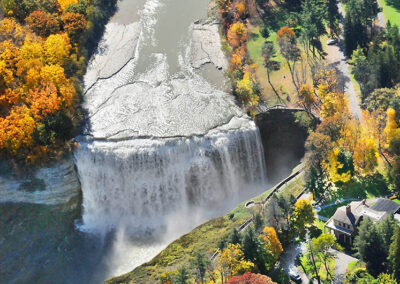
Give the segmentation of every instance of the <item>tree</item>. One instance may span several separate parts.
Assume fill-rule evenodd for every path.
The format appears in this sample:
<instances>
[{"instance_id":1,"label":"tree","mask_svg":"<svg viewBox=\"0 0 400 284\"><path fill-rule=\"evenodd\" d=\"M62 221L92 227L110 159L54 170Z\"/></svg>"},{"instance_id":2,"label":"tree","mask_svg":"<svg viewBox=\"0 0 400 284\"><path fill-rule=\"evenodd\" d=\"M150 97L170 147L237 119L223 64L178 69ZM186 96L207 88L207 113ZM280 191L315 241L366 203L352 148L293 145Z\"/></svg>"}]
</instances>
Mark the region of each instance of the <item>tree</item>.
<instances>
[{"instance_id":1,"label":"tree","mask_svg":"<svg viewBox=\"0 0 400 284\"><path fill-rule=\"evenodd\" d=\"M400 230L399 226L395 226L394 232L392 237L392 241L389 250L389 254L388 258L390 269L394 276L397 281L400 282Z\"/></svg>"},{"instance_id":2,"label":"tree","mask_svg":"<svg viewBox=\"0 0 400 284\"><path fill-rule=\"evenodd\" d=\"M333 149L329 156L329 172L330 180L335 183L339 185L346 183L351 179L354 173L354 169L353 158L349 153L347 153L341 149L337 148Z\"/></svg>"},{"instance_id":3,"label":"tree","mask_svg":"<svg viewBox=\"0 0 400 284\"><path fill-rule=\"evenodd\" d=\"M300 89L299 97L300 101L307 113L310 113L313 105L315 104L316 100L314 93L314 89L308 84L302 84L301 88Z\"/></svg>"},{"instance_id":4,"label":"tree","mask_svg":"<svg viewBox=\"0 0 400 284\"><path fill-rule=\"evenodd\" d=\"M377 283L380 284L397 284L397 282L391 275L384 273L382 273L378 275Z\"/></svg>"},{"instance_id":5,"label":"tree","mask_svg":"<svg viewBox=\"0 0 400 284\"><path fill-rule=\"evenodd\" d=\"M321 1L317 0L306 0L301 2L302 8L300 18L302 25L301 36L305 43L306 54L312 45L312 53L315 58L315 47L322 52L322 45L320 41L320 37L326 34L325 20L327 13L327 8L326 4Z\"/></svg>"},{"instance_id":6,"label":"tree","mask_svg":"<svg viewBox=\"0 0 400 284\"><path fill-rule=\"evenodd\" d=\"M335 258L334 254L331 252L333 248L340 248L340 246L336 243L336 239L333 235L328 233L324 233L317 238L312 239L312 246L317 256L324 265L325 268L330 279L333 280L333 276L329 268L329 261Z\"/></svg>"},{"instance_id":7,"label":"tree","mask_svg":"<svg viewBox=\"0 0 400 284\"><path fill-rule=\"evenodd\" d=\"M277 33L276 39L280 48L280 52L285 59L291 74L292 81L299 95L299 85L296 81L295 77L296 69L296 63L300 60L301 56L301 52L297 45L296 35L292 29L286 26L280 29Z\"/></svg>"},{"instance_id":8,"label":"tree","mask_svg":"<svg viewBox=\"0 0 400 284\"><path fill-rule=\"evenodd\" d=\"M266 67L267 73L267 79L269 84L277 97L279 102L283 102L278 92L273 85L270 78L270 73L274 71L276 71L280 69L280 64L276 59L276 51L272 42L265 42L265 43L263 47L262 52L264 60L264 66Z\"/></svg>"},{"instance_id":9,"label":"tree","mask_svg":"<svg viewBox=\"0 0 400 284\"><path fill-rule=\"evenodd\" d=\"M80 39L82 35L86 28L87 23L85 18L83 14L77 13L66 12L61 15L61 19L63 23L64 30L65 30L72 41L73 42L79 42Z\"/></svg>"},{"instance_id":10,"label":"tree","mask_svg":"<svg viewBox=\"0 0 400 284\"><path fill-rule=\"evenodd\" d=\"M187 284L188 282L189 277L187 269L183 266L178 269L178 273L176 275L174 279L174 283L179 284Z\"/></svg>"},{"instance_id":11,"label":"tree","mask_svg":"<svg viewBox=\"0 0 400 284\"><path fill-rule=\"evenodd\" d=\"M242 240L242 246L245 258L254 263L256 269L261 273L265 274L271 267L274 262L272 255L268 250L267 252L265 246L262 241L257 235L254 229L251 227L245 230L246 231Z\"/></svg>"},{"instance_id":12,"label":"tree","mask_svg":"<svg viewBox=\"0 0 400 284\"><path fill-rule=\"evenodd\" d=\"M340 35L340 27L339 23L340 17L338 6L338 1L336 0L327 0L328 4L327 7L328 21L328 25L330 30L330 34L337 37Z\"/></svg>"},{"instance_id":13,"label":"tree","mask_svg":"<svg viewBox=\"0 0 400 284\"><path fill-rule=\"evenodd\" d=\"M378 158L379 156L376 145L373 139L369 138L363 138L357 142L353 156L355 166L364 174L368 174L373 173L378 164Z\"/></svg>"},{"instance_id":14,"label":"tree","mask_svg":"<svg viewBox=\"0 0 400 284\"><path fill-rule=\"evenodd\" d=\"M271 252L276 261L278 260L283 250L281 242L280 242L275 230L273 227L265 226L260 237L264 242L267 250Z\"/></svg>"},{"instance_id":15,"label":"tree","mask_svg":"<svg viewBox=\"0 0 400 284\"><path fill-rule=\"evenodd\" d=\"M196 272L197 278L200 282L200 283L204 283L204 278L206 273L207 267L210 263L210 261L206 258L204 254L200 252L199 252L195 254L195 258L192 261L192 268L193 266Z\"/></svg>"},{"instance_id":16,"label":"tree","mask_svg":"<svg viewBox=\"0 0 400 284\"><path fill-rule=\"evenodd\" d=\"M306 199L300 199L295 203L294 216L294 221L295 227L300 237L300 238L304 239L306 232L307 227L315 222L315 211L313 207L312 206L310 201Z\"/></svg>"},{"instance_id":17,"label":"tree","mask_svg":"<svg viewBox=\"0 0 400 284\"><path fill-rule=\"evenodd\" d=\"M226 283L229 284L250 284L248 283L255 284L272 284L276 283L274 282L267 276L260 274L256 274L248 272L246 272L246 273L240 276L235 276L229 279Z\"/></svg>"},{"instance_id":18,"label":"tree","mask_svg":"<svg viewBox=\"0 0 400 284\"><path fill-rule=\"evenodd\" d=\"M383 269L383 264L388 256L384 252L383 243L375 226L369 218L366 218L361 221L359 228L359 233L356 237L354 241L354 247L357 252L357 256L363 261L367 264L367 270L371 272L372 275L378 275Z\"/></svg>"},{"instance_id":19,"label":"tree","mask_svg":"<svg viewBox=\"0 0 400 284\"><path fill-rule=\"evenodd\" d=\"M57 3L58 1L60 11L62 11L68 7L69 5L74 4L78 4L79 0L57 0Z\"/></svg>"},{"instance_id":20,"label":"tree","mask_svg":"<svg viewBox=\"0 0 400 284\"><path fill-rule=\"evenodd\" d=\"M37 11L32 12L25 20L26 22L32 30L34 32L38 35L42 36L43 37L47 37L51 34L53 34L59 32L60 28L59 22L58 21L56 17L51 14L47 13L46 12L37 10Z\"/></svg>"},{"instance_id":21,"label":"tree","mask_svg":"<svg viewBox=\"0 0 400 284\"><path fill-rule=\"evenodd\" d=\"M239 232L236 228L233 228L232 232L231 233L228 237L228 242L234 244L240 244L241 242L241 236Z\"/></svg>"},{"instance_id":22,"label":"tree","mask_svg":"<svg viewBox=\"0 0 400 284\"><path fill-rule=\"evenodd\" d=\"M237 22L236 22L230 26L227 32L227 38L231 46L235 48L240 46L242 44L247 41L247 29L244 23L243 23L239 21Z\"/></svg>"},{"instance_id":23,"label":"tree","mask_svg":"<svg viewBox=\"0 0 400 284\"><path fill-rule=\"evenodd\" d=\"M250 268L255 267L253 263L244 259L244 254L242 250L240 244L228 244L228 247L223 250L220 254L217 260L217 270L220 272L222 283L234 275L248 271Z\"/></svg>"}]
</instances>

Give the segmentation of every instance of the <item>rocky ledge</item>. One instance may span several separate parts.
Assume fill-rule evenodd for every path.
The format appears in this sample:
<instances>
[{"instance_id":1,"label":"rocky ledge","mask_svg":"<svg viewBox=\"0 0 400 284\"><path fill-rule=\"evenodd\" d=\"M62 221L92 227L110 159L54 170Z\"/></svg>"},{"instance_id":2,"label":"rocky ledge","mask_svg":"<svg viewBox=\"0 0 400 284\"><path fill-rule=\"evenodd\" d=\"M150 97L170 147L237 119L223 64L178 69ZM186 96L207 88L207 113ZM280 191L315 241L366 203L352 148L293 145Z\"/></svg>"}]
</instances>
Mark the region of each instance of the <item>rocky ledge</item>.
<instances>
[{"instance_id":1,"label":"rocky ledge","mask_svg":"<svg viewBox=\"0 0 400 284\"><path fill-rule=\"evenodd\" d=\"M80 184L73 163L72 157L68 157L51 165L33 170L26 171L18 174L6 165L1 165L0 178L0 203L28 203L48 205L58 205L65 204L77 199L80 195Z\"/></svg>"}]
</instances>

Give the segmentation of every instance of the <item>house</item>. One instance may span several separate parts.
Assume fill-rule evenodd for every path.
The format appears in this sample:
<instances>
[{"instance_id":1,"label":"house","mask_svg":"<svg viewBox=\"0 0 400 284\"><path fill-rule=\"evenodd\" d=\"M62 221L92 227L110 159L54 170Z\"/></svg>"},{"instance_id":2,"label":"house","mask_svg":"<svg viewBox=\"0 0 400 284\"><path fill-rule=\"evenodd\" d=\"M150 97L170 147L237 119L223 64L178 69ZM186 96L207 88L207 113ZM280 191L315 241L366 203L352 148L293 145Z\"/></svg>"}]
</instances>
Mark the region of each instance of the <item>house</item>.
<instances>
[{"instance_id":1,"label":"house","mask_svg":"<svg viewBox=\"0 0 400 284\"><path fill-rule=\"evenodd\" d=\"M400 204L388 199L380 198L372 205L370 207L365 200L352 202L346 206L339 207L331 218L325 223L324 228L328 230L328 232L334 234L339 242L347 245L351 245L355 236L357 233L357 228L363 218L369 217L374 222L382 220L389 214L398 212L400 208Z\"/></svg>"}]
</instances>

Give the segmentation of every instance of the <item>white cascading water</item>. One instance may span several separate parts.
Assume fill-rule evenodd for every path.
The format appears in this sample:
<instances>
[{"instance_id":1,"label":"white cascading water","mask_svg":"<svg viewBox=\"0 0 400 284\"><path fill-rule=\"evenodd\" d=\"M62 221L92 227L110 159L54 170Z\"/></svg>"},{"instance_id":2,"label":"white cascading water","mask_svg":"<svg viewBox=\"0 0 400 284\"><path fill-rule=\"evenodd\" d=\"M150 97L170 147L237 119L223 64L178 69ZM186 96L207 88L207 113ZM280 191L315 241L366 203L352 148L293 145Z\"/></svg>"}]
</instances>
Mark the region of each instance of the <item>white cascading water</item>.
<instances>
[{"instance_id":1,"label":"white cascading water","mask_svg":"<svg viewBox=\"0 0 400 284\"><path fill-rule=\"evenodd\" d=\"M102 234L115 230L122 230L130 235L141 235L161 229L168 230L172 220L185 220L191 222L187 228L183 223L175 224L179 229L169 236L175 237L207 219L223 213L233 204L256 193L250 189L266 185L263 151L258 130L253 121L237 107L232 96L205 79L193 67L193 42L211 44L213 39L205 38L192 39L195 20L206 16L208 0L138 0L133 7L137 7L142 1L143 8L136 14L136 10L131 11L132 19L127 22L126 18L129 0L120 2L121 9L107 26L97 54L92 57L85 79L85 107L88 113L87 129L84 136L78 137L81 146L74 155L83 193L83 219L82 230ZM216 44L220 50L219 36L216 31ZM131 264L135 266L148 259L148 254L140 262ZM202 209L201 218L195 215ZM177 218L178 214L186 218Z\"/></svg>"}]
</instances>

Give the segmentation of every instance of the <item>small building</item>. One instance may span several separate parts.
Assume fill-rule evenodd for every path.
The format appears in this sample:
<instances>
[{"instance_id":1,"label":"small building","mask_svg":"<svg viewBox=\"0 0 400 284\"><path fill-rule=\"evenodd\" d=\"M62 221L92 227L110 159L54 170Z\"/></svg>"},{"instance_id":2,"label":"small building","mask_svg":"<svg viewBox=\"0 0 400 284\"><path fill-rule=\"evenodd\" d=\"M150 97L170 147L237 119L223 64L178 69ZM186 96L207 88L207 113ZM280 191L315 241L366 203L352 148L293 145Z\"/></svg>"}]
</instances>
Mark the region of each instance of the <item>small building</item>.
<instances>
[{"instance_id":1,"label":"small building","mask_svg":"<svg viewBox=\"0 0 400 284\"><path fill-rule=\"evenodd\" d=\"M351 245L357 232L357 228L363 218L367 217L374 221L379 221L383 219L389 214L398 212L400 208L400 204L388 199L380 198L372 205L370 207L365 200L352 202L346 206L339 207L331 218L326 222L324 226L329 232L334 234L339 242L347 245Z\"/></svg>"}]
</instances>

